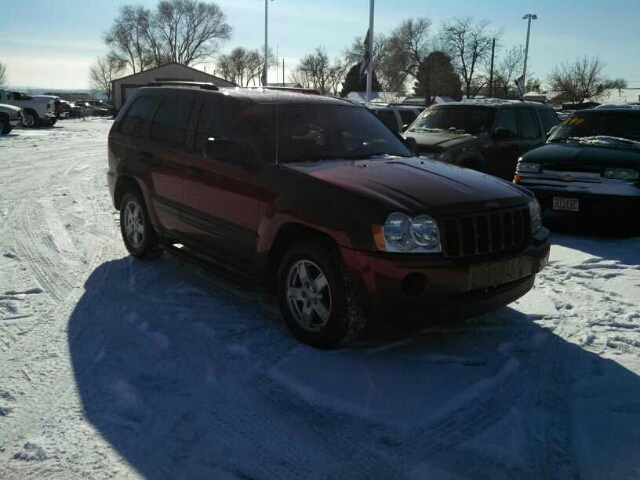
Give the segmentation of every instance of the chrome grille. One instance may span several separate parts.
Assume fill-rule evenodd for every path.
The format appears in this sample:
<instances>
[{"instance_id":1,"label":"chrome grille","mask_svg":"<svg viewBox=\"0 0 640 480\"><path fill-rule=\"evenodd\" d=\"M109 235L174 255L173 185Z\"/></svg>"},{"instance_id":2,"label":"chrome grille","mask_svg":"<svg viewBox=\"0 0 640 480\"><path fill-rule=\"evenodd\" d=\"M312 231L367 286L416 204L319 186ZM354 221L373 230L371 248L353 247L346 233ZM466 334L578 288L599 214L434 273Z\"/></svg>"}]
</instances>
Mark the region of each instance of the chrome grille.
<instances>
[{"instance_id":1,"label":"chrome grille","mask_svg":"<svg viewBox=\"0 0 640 480\"><path fill-rule=\"evenodd\" d=\"M528 206L513 209L490 211L479 214L443 219L442 224L444 255L448 257L462 257L482 255L496 253L521 247L527 243L530 233L530 222Z\"/></svg>"}]
</instances>

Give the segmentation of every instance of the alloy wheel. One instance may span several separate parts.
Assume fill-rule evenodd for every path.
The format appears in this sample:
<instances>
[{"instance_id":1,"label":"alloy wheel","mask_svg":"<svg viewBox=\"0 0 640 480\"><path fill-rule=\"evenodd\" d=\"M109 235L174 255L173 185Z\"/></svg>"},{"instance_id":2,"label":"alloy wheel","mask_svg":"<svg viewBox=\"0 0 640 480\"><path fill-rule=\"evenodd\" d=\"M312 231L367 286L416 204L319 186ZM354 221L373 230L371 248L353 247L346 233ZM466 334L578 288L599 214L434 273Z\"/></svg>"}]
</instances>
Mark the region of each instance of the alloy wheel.
<instances>
[{"instance_id":1,"label":"alloy wheel","mask_svg":"<svg viewBox=\"0 0 640 480\"><path fill-rule=\"evenodd\" d=\"M331 314L332 300L330 287L325 274L316 263L303 259L292 263L286 278L286 298L289 309L296 322L303 328L312 332L317 331L325 327Z\"/></svg>"},{"instance_id":2,"label":"alloy wheel","mask_svg":"<svg viewBox=\"0 0 640 480\"><path fill-rule=\"evenodd\" d=\"M144 239L145 230L143 214L141 206L136 201L131 201L127 203L125 210L124 223L125 231L129 244L136 249L140 248Z\"/></svg>"}]
</instances>

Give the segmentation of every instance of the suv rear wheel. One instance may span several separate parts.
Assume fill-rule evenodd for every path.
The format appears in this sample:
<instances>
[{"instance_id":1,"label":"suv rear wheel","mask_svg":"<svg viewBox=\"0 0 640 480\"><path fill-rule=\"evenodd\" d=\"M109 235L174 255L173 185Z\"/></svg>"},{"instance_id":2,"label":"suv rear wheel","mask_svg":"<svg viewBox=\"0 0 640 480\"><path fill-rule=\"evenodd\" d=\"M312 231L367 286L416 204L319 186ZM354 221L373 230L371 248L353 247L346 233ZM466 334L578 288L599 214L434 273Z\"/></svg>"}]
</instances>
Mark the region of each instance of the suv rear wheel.
<instances>
[{"instance_id":1,"label":"suv rear wheel","mask_svg":"<svg viewBox=\"0 0 640 480\"><path fill-rule=\"evenodd\" d=\"M366 318L357 299L354 286L342 264L338 254L331 251L320 242L308 241L297 245L286 253L280 265L277 278L278 294L278 302L287 327L297 339L314 347L327 348L354 337L364 328Z\"/></svg>"},{"instance_id":2,"label":"suv rear wheel","mask_svg":"<svg viewBox=\"0 0 640 480\"><path fill-rule=\"evenodd\" d=\"M144 259L157 257L161 252L159 248L159 240L157 235L151 224L144 202L138 192L130 192L125 195L120 206L120 223L121 231L124 243L130 254L138 258Z\"/></svg>"}]
</instances>

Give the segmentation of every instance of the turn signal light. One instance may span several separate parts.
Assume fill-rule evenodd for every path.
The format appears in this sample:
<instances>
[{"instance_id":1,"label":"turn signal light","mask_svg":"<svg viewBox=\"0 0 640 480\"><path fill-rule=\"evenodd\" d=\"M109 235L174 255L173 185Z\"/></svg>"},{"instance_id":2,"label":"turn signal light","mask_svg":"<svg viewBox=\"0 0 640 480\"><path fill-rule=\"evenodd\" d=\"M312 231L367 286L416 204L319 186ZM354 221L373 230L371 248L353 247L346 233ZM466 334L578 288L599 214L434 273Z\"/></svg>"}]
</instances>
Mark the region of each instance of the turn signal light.
<instances>
[{"instance_id":1,"label":"turn signal light","mask_svg":"<svg viewBox=\"0 0 640 480\"><path fill-rule=\"evenodd\" d=\"M513 182L515 183L519 183L521 179L521 178L518 174L514 175Z\"/></svg>"}]
</instances>

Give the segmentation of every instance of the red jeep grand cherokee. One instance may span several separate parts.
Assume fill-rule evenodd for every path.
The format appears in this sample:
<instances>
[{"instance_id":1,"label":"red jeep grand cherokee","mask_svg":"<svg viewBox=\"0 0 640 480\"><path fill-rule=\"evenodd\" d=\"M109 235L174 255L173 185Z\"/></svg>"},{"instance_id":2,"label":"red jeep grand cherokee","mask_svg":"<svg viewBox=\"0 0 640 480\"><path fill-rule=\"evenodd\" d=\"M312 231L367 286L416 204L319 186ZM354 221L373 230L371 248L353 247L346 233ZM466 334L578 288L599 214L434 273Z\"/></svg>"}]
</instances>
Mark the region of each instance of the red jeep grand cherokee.
<instances>
[{"instance_id":1,"label":"red jeep grand cherokee","mask_svg":"<svg viewBox=\"0 0 640 480\"><path fill-rule=\"evenodd\" d=\"M405 142L365 108L323 96L261 89L219 89L208 84L150 86L138 89L117 116L109 135L108 147L109 165L108 180L115 207L120 210L122 236L129 253L140 258L155 257L163 250L175 250L174 244L184 245L180 251L273 288L288 328L299 340L315 346L329 346L355 336L371 318L388 316L397 321L410 313L427 322L437 316L457 317L479 314L505 305L524 295L533 285L536 274L547 264L550 232L541 226L539 205L533 196L522 188L485 174L417 157Z\"/></svg>"}]
</instances>

